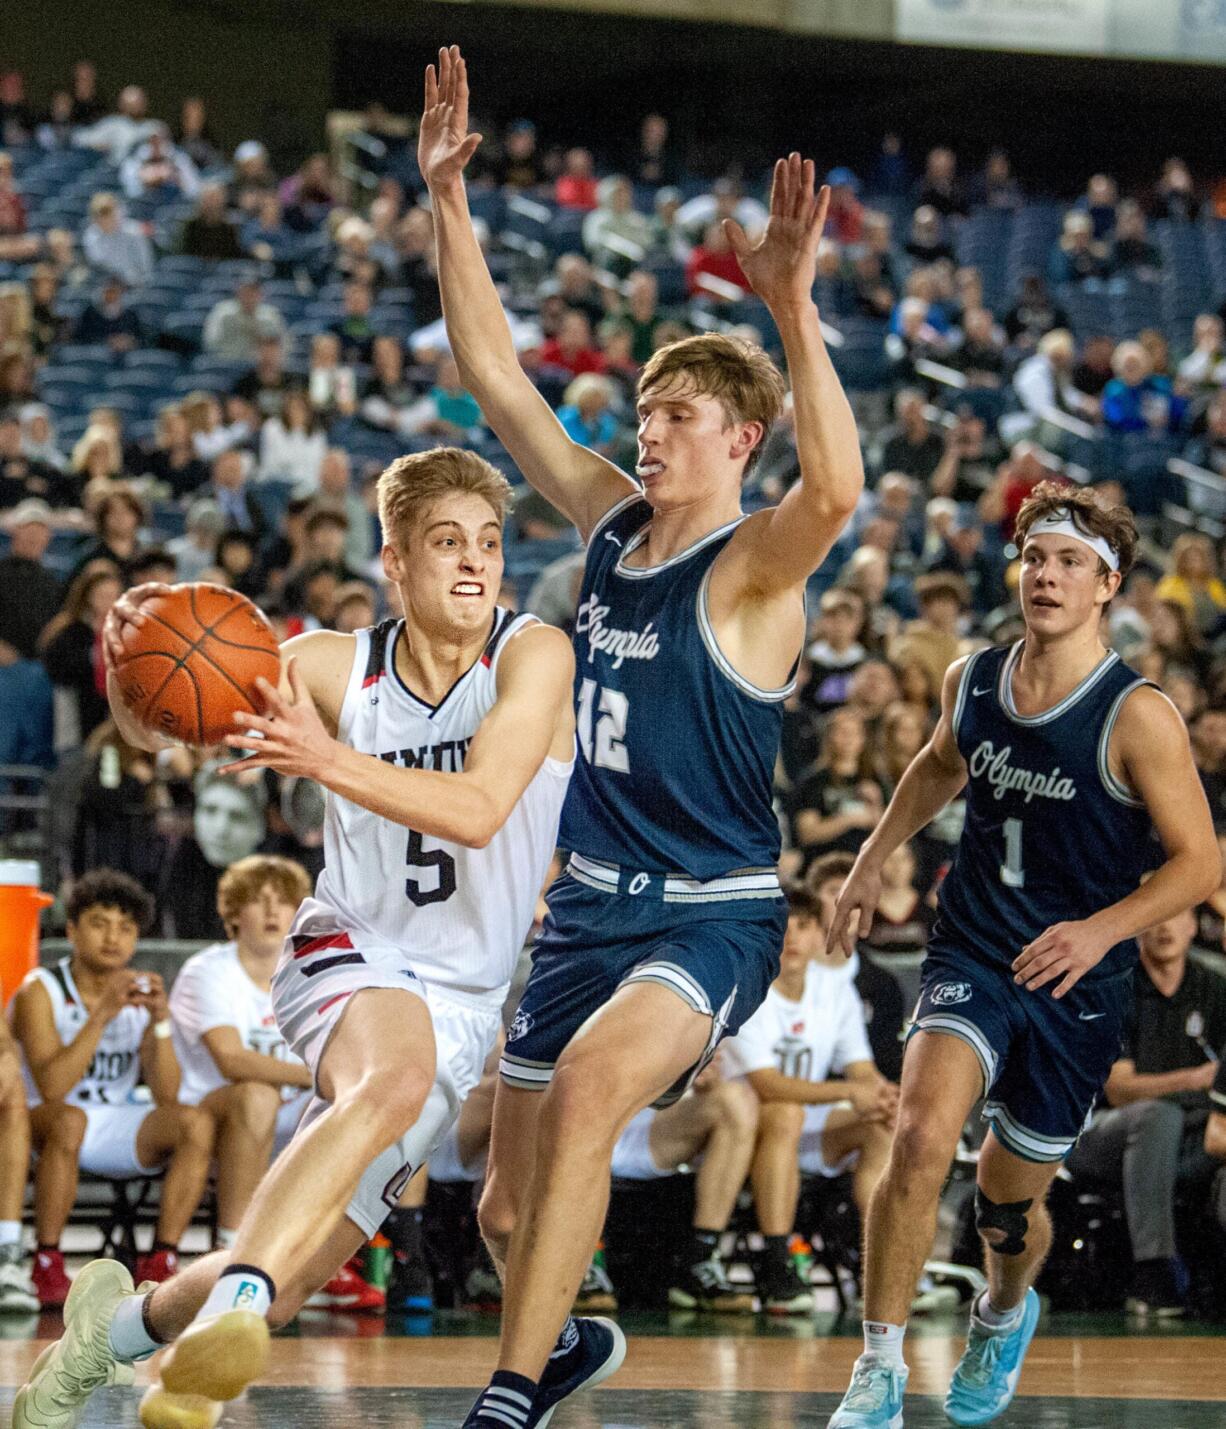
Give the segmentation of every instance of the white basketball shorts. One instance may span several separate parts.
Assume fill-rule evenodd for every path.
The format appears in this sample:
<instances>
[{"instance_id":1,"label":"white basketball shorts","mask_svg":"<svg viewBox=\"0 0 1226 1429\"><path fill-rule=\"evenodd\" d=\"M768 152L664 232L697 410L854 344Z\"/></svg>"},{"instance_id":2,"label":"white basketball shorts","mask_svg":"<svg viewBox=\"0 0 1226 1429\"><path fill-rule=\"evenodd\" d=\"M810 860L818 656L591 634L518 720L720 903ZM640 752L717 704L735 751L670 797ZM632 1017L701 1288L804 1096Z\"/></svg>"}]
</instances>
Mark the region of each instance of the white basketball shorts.
<instances>
[{"instance_id":1,"label":"white basketball shorts","mask_svg":"<svg viewBox=\"0 0 1226 1429\"><path fill-rule=\"evenodd\" d=\"M833 1179L841 1175L858 1161L859 1151L852 1151L835 1163L828 1162L825 1158L822 1147L824 1131L830 1115L837 1109L850 1109L853 1103L846 1101L806 1106L802 1131L799 1146L799 1165L802 1173Z\"/></svg>"}]
</instances>

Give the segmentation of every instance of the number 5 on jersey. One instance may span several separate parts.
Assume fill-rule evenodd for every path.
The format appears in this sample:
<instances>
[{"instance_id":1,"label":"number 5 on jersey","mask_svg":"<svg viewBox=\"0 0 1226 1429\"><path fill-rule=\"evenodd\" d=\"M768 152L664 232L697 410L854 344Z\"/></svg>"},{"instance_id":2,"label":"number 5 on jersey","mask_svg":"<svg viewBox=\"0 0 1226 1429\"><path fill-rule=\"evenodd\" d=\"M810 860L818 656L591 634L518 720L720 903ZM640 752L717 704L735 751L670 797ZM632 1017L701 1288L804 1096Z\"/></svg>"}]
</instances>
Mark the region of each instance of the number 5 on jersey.
<instances>
[{"instance_id":1,"label":"number 5 on jersey","mask_svg":"<svg viewBox=\"0 0 1226 1429\"><path fill-rule=\"evenodd\" d=\"M589 764L625 773L629 773L629 758L624 742L629 712L629 701L621 691L598 687L593 679L583 679L578 704L578 734L583 753Z\"/></svg>"}]
</instances>

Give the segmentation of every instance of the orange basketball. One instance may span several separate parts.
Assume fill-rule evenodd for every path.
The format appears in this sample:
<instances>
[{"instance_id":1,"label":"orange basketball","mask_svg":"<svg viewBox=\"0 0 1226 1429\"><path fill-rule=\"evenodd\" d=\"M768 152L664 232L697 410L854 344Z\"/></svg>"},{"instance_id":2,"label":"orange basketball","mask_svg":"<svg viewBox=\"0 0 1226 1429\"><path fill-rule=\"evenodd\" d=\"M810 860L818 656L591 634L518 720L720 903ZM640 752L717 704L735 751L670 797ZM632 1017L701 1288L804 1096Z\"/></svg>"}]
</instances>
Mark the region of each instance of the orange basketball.
<instances>
[{"instance_id":1,"label":"orange basketball","mask_svg":"<svg viewBox=\"0 0 1226 1429\"><path fill-rule=\"evenodd\" d=\"M262 703L255 684L260 675L276 687L280 671L278 640L268 620L253 602L235 591L209 583L181 584L141 605L141 611L149 617L140 628L128 627L123 653L115 665L115 676L125 703L141 724L155 732L196 747L214 745L234 729L233 716L237 711L262 712Z\"/></svg>"}]
</instances>

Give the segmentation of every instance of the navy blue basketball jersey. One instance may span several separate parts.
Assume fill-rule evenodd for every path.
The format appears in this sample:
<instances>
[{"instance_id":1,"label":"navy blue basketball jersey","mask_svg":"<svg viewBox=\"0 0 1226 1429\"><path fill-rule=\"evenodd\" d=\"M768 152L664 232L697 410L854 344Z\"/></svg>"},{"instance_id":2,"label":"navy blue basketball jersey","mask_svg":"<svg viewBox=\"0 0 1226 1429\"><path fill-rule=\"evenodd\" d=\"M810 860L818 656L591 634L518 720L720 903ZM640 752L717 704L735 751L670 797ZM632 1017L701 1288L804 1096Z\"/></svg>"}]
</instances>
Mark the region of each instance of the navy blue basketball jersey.
<instances>
[{"instance_id":1,"label":"navy blue basketball jersey","mask_svg":"<svg viewBox=\"0 0 1226 1429\"><path fill-rule=\"evenodd\" d=\"M714 563L740 521L721 526L663 564L638 570L625 561L644 542L652 508L637 494L615 505L597 526L589 544L575 626L576 702L580 751L561 819L560 843L570 851L648 873L678 872L704 882L744 868L774 869L780 850L780 833L772 807L772 776L780 738L783 702L794 687L762 691L734 671L718 648L707 614L707 583Z\"/></svg>"},{"instance_id":2,"label":"navy blue basketball jersey","mask_svg":"<svg viewBox=\"0 0 1226 1429\"><path fill-rule=\"evenodd\" d=\"M1060 704L1036 716L1019 715L1013 701L1011 679L1023 649L1020 641L1013 646L979 650L964 667L953 715L955 739L968 768L965 827L951 868L942 885L931 947L961 949L1007 967L1027 944L1054 923L1084 919L1133 892L1161 854L1144 804L1111 774L1107 744L1127 694L1146 683L1111 651ZM1130 969L1137 949L1134 940L1114 946L1083 981L1112 977Z\"/></svg>"}]
</instances>

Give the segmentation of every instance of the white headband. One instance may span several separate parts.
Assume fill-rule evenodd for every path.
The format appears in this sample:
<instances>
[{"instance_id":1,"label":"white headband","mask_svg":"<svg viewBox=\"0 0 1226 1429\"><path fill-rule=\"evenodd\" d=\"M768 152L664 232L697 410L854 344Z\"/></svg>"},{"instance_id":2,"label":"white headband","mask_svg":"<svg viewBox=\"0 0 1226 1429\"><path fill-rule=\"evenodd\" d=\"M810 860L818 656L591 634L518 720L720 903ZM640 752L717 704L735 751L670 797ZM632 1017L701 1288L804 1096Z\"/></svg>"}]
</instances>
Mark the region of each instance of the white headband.
<instances>
[{"instance_id":1,"label":"white headband","mask_svg":"<svg viewBox=\"0 0 1226 1429\"><path fill-rule=\"evenodd\" d=\"M1067 508L1062 507L1051 514L1035 520L1027 532L1027 539L1042 534L1063 535L1084 544L1097 554L1112 572L1118 572L1120 565L1119 556L1104 538L1081 530L1074 522Z\"/></svg>"}]
</instances>

